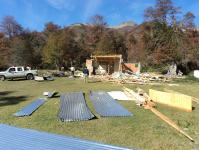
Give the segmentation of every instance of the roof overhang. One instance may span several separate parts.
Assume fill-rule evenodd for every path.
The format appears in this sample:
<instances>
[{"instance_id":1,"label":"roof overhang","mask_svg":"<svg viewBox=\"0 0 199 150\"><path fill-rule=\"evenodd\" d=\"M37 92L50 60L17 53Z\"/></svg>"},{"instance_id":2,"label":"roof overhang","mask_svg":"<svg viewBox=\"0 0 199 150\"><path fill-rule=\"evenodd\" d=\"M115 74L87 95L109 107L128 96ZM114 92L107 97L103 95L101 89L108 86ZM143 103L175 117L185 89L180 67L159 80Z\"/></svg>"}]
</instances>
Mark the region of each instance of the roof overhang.
<instances>
[{"instance_id":1,"label":"roof overhang","mask_svg":"<svg viewBox=\"0 0 199 150\"><path fill-rule=\"evenodd\" d=\"M94 55L90 57L93 59L99 61L110 61L121 60L122 59L122 55Z\"/></svg>"}]
</instances>

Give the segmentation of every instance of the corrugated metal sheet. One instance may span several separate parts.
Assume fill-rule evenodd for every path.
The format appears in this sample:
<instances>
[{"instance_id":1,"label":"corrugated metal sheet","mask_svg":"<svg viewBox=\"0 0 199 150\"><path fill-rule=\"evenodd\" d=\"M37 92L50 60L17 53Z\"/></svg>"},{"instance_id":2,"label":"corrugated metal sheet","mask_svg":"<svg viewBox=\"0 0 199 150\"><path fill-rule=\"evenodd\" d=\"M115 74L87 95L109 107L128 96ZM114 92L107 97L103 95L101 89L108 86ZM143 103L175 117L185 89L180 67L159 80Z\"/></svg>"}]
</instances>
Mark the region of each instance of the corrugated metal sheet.
<instances>
[{"instance_id":1,"label":"corrugated metal sheet","mask_svg":"<svg viewBox=\"0 0 199 150\"><path fill-rule=\"evenodd\" d=\"M79 121L92 119L94 116L88 108L86 103L82 92L74 92L70 93L62 94L60 98L60 108L58 117L59 117L61 121Z\"/></svg>"},{"instance_id":2,"label":"corrugated metal sheet","mask_svg":"<svg viewBox=\"0 0 199 150\"><path fill-rule=\"evenodd\" d=\"M90 98L94 105L94 107L96 111L99 115L104 117L119 116L132 116L133 114L127 110L122 106L107 93L105 92L91 92L90 94Z\"/></svg>"},{"instance_id":3,"label":"corrugated metal sheet","mask_svg":"<svg viewBox=\"0 0 199 150\"><path fill-rule=\"evenodd\" d=\"M59 135L42 132L41 132L34 130L26 129L22 128L18 128L2 124L0 124L0 149L3 150L130 150L130 149L103 144L85 140L83 140L76 138Z\"/></svg>"},{"instance_id":4,"label":"corrugated metal sheet","mask_svg":"<svg viewBox=\"0 0 199 150\"><path fill-rule=\"evenodd\" d=\"M14 116L20 117L25 116L29 116L30 115L35 111L42 105L47 101L43 98L40 98L36 100L30 104L21 109L20 111L15 113Z\"/></svg>"}]
</instances>

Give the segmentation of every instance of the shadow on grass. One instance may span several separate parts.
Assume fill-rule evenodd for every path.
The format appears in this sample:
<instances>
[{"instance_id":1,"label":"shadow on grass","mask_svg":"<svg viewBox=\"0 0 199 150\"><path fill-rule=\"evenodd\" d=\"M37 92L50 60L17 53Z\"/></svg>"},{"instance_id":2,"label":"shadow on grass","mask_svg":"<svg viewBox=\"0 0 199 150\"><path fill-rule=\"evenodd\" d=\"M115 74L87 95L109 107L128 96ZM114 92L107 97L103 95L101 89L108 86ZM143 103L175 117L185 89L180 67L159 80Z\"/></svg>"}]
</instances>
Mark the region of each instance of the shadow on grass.
<instances>
[{"instance_id":1,"label":"shadow on grass","mask_svg":"<svg viewBox=\"0 0 199 150\"><path fill-rule=\"evenodd\" d=\"M193 76L186 76L186 78L182 79L174 79L175 83L199 83L199 79L198 79Z\"/></svg>"},{"instance_id":2,"label":"shadow on grass","mask_svg":"<svg viewBox=\"0 0 199 150\"><path fill-rule=\"evenodd\" d=\"M11 82L20 81L24 81L28 79L24 78L17 78L15 79L7 79L7 81L13 81Z\"/></svg>"},{"instance_id":3,"label":"shadow on grass","mask_svg":"<svg viewBox=\"0 0 199 150\"><path fill-rule=\"evenodd\" d=\"M88 83L94 83L103 82L100 80L92 80L88 81Z\"/></svg>"},{"instance_id":4,"label":"shadow on grass","mask_svg":"<svg viewBox=\"0 0 199 150\"><path fill-rule=\"evenodd\" d=\"M12 91L3 91L5 92L0 92L0 107L6 106L9 105L14 105L26 100L27 96L10 96L8 95L14 92Z\"/></svg>"},{"instance_id":5,"label":"shadow on grass","mask_svg":"<svg viewBox=\"0 0 199 150\"><path fill-rule=\"evenodd\" d=\"M0 97L7 95L10 95L8 94L15 92L13 91L3 91L5 92L0 92Z\"/></svg>"}]
</instances>

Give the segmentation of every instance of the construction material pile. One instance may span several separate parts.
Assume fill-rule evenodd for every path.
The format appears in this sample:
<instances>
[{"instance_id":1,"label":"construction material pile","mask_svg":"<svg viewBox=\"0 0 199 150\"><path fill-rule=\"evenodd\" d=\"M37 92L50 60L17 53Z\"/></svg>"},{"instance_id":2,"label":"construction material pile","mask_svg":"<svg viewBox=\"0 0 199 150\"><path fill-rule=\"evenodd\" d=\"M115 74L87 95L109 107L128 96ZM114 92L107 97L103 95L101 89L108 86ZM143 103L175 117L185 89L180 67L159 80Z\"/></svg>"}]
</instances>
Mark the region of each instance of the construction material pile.
<instances>
[{"instance_id":1,"label":"construction material pile","mask_svg":"<svg viewBox=\"0 0 199 150\"><path fill-rule=\"evenodd\" d=\"M116 72L111 75L95 75L94 78L100 79L102 81L115 82L123 84L129 84L133 83L140 84L153 84L159 82L159 83L164 82L169 82L173 79L169 77L170 76L156 74L152 73L148 73L134 74L130 72L124 72L126 73L120 72Z\"/></svg>"}]
</instances>

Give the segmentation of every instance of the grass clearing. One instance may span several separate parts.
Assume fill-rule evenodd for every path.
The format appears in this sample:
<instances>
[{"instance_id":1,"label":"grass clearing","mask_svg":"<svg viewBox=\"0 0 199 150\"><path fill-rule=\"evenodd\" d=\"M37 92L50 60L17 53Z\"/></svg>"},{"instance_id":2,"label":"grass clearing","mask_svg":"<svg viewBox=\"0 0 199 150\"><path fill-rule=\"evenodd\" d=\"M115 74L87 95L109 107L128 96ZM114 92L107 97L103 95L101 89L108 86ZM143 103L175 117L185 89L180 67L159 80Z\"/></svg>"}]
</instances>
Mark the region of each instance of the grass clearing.
<instances>
[{"instance_id":1,"label":"grass clearing","mask_svg":"<svg viewBox=\"0 0 199 150\"><path fill-rule=\"evenodd\" d=\"M78 79L56 78L55 81L44 82L28 81L24 80L16 81L8 81L0 82L0 123L9 124L15 126L28 128L77 137L120 146L129 147L134 147L138 149L151 149L155 150L164 149L176 150L199 149L199 105L194 104L195 109L192 113L186 112L173 108L158 104L157 109L173 120L190 135L194 138L196 142L192 143L186 138L157 117L151 111L140 108L133 102L119 102L135 115L132 117L123 117L101 118L97 115L89 98L89 90L95 90L102 91L121 90L123 86L115 83L98 82L94 83L84 83L83 80ZM74 122L60 122L57 117L59 106L59 97L52 99L39 108L38 110L29 117L16 118L12 114L16 112L24 106L39 97L43 97L42 94L45 91L53 91L55 90L61 93L72 91L81 91L85 92L86 101L91 111L99 118L90 121ZM151 88L164 91L172 90L195 97L199 97L199 82L191 80L189 83L187 79L175 82L180 86L170 86L167 84L150 86L152 85L125 85L128 87L134 89L139 87L147 91Z\"/></svg>"}]
</instances>

